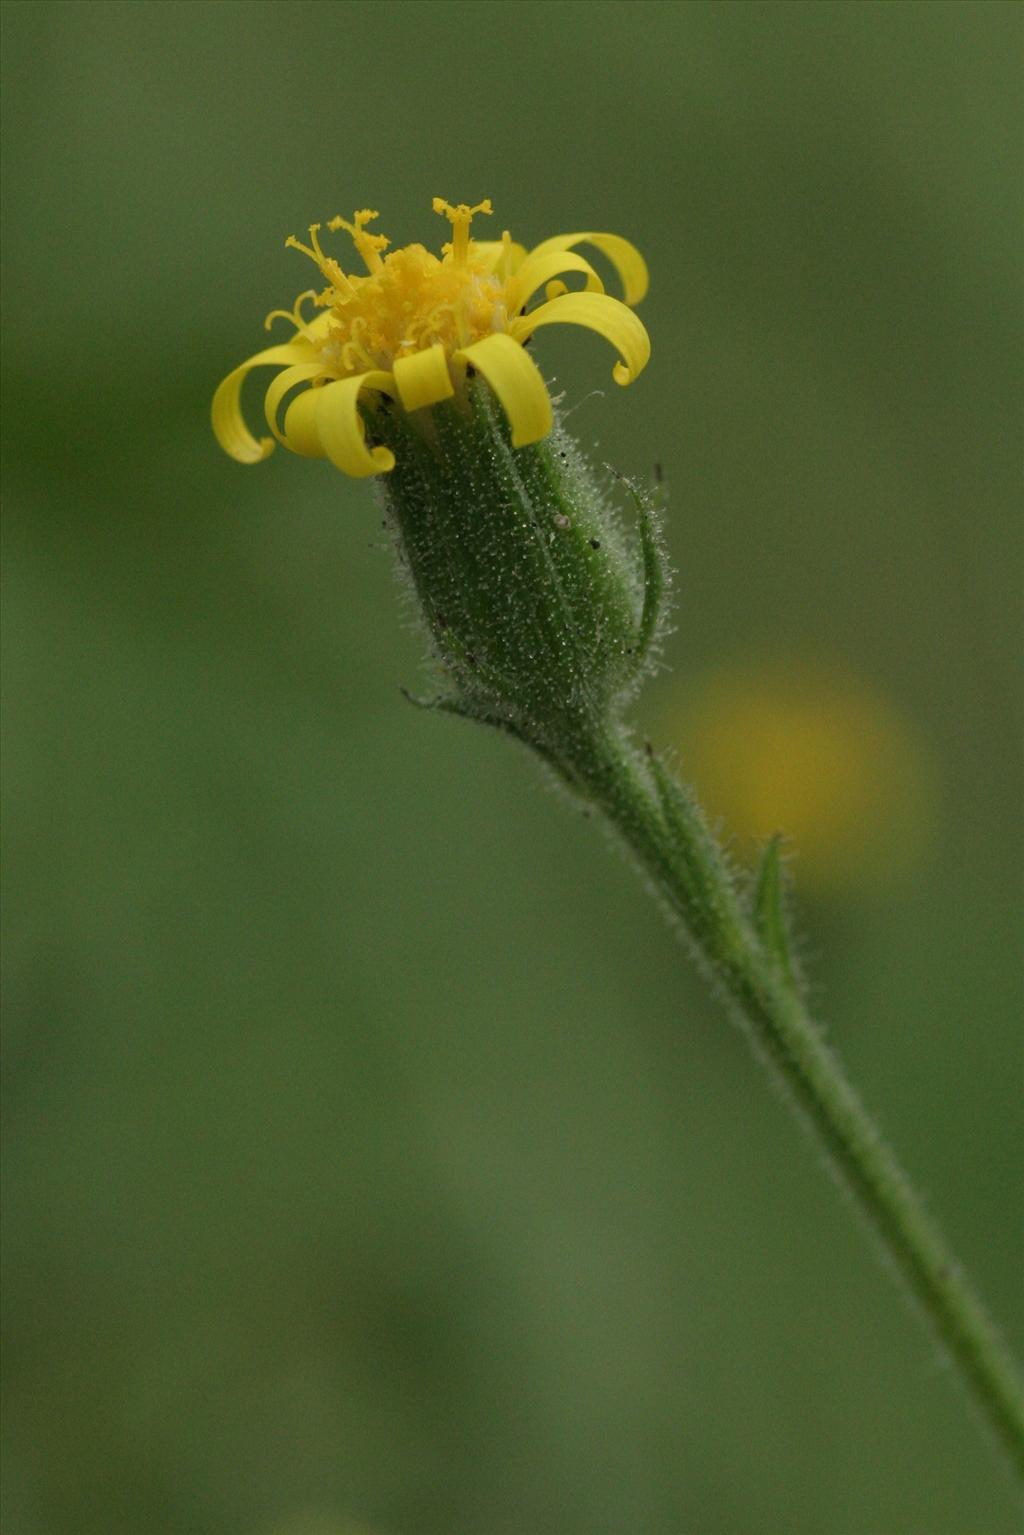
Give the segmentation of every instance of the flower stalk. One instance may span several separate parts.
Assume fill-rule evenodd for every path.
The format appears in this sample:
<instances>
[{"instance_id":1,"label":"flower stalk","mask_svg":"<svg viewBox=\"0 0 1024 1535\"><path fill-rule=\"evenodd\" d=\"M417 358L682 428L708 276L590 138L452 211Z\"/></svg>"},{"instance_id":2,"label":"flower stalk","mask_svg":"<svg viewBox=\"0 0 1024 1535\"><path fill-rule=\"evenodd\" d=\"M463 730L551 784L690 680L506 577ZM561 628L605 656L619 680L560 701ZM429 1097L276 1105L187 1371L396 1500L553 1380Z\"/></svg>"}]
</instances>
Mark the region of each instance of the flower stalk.
<instances>
[{"instance_id":1,"label":"flower stalk","mask_svg":"<svg viewBox=\"0 0 1024 1535\"><path fill-rule=\"evenodd\" d=\"M734 876L694 800L657 756L639 754L621 728L594 742L576 777L590 803L602 811L688 939L698 960L798 1114L823 1147L840 1184L851 1193L959 1371L965 1385L1017 1471L1024 1479L1024 1393L1017 1370L984 1306L914 1188L857 1095L806 1007L794 972L785 917L779 899L777 842L767 848L753 911L745 906Z\"/></svg>"}]
</instances>

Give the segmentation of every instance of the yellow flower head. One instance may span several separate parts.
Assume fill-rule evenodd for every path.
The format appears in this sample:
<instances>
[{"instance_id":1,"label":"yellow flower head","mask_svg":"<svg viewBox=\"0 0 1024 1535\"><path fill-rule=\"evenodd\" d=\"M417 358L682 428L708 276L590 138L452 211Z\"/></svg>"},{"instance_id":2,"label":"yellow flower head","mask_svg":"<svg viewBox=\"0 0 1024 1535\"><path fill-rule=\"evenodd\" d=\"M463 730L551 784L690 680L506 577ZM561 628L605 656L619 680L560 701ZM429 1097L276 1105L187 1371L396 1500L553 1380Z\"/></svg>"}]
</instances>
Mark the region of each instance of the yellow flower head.
<instances>
[{"instance_id":1,"label":"yellow flower head","mask_svg":"<svg viewBox=\"0 0 1024 1535\"><path fill-rule=\"evenodd\" d=\"M211 423L222 448L241 463L258 463L273 451L275 440L298 454L328 458L345 473L361 477L389 471L395 463L389 448L366 445L359 398L384 394L412 413L456 395L470 367L482 375L496 395L510 423L514 448L542 440L552 429L552 407L544 380L524 346L535 330L547 324L572 323L600 332L620 353L612 375L623 386L635 379L650 357L649 337L631 308L647 292L647 268L637 249L620 236L592 232L555 236L528 252L505 233L500 241L477 241L469 234L473 216L492 213L490 202L453 206L436 197L432 208L451 222L452 238L438 257L417 243L386 253L391 242L367 228L379 215L368 209L330 220L328 229L348 232L367 271L349 275L320 246L320 225L310 226L308 246L289 236L287 243L313 260L326 286L300 294L292 311L275 310L267 317L266 329L280 316L295 326L292 340L252 355L222 381L213 398ZM252 368L268 365L281 369L266 392L265 413L272 436L254 439L243 421L240 400L243 381ZM622 282L624 302L605 293L599 274L574 248L582 243L594 246L613 264ZM562 279L568 274L583 276L584 288L570 292ZM309 299L322 312L306 319L302 308ZM278 417L285 397L298 386L282 421ZM544 301L526 308L543 289Z\"/></svg>"}]
</instances>

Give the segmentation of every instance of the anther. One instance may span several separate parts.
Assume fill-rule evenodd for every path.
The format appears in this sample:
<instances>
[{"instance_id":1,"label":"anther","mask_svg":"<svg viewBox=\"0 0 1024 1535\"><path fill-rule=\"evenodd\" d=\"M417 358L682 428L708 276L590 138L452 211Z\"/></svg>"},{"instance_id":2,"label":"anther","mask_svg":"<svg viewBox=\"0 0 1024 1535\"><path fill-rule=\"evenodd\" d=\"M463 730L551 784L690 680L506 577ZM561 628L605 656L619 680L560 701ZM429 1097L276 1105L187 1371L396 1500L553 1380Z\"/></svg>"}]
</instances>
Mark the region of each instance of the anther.
<instances>
[{"instance_id":1,"label":"anther","mask_svg":"<svg viewBox=\"0 0 1024 1535\"><path fill-rule=\"evenodd\" d=\"M380 216L377 210L363 209L355 212L351 221L345 219L339 215L330 220L328 226L333 231L343 229L350 234L358 252L362 257L368 269L372 274L383 269L381 254L391 243L388 237L382 234L372 234L366 231L364 226Z\"/></svg>"},{"instance_id":2,"label":"anther","mask_svg":"<svg viewBox=\"0 0 1024 1535\"><path fill-rule=\"evenodd\" d=\"M335 259L325 257L320 246L318 235L321 226L317 223L309 227L311 246L306 246L295 237L290 235L285 241L286 247L297 249L314 261L339 295L346 301L354 295L353 287ZM324 308L324 295L319 295L315 301Z\"/></svg>"},{"instance_id":3,"label":"anther","mask_svg":"<svg viewBox=\"0 0 1024 1535\"><path fill-rule=\"evenodd\" d=\"M452 226L453 234L451 250L453 264L458 267L466 264L469 241L469 230L473 216L478 213L489 215L494 211L489 198L474 206L463 204L453 206L440 197L434 197L432 204L433 211L448 218Z\"/></svg>"}]
</instances>

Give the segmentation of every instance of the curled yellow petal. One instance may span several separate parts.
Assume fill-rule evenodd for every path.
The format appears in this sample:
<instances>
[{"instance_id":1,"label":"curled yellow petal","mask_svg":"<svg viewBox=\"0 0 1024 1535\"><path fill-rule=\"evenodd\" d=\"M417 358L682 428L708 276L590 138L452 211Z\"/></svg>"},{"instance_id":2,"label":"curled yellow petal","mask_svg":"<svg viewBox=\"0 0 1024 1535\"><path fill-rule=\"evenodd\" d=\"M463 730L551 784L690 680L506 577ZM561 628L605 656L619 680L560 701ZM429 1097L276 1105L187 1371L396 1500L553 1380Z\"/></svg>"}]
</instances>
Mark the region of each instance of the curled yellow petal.
<instances>
[{"instance_id":1,"label":"curled yellow petal","mask_svg":"<svg viewBox=\"0 0 1024 1535\"><path fill-rule=\"evenodd\" d=\"M647 266L640 253L632 243L617 235L605 233L586 232L553 237L534 248L527 259L531 260L555 252L569 250L579 244L589 243L602 252L615 268L623 284L625 302L631 306L640 302L646 294L649 282Z\"/></svg>"},{"instance_id":2,"label":"curled yellow petal","mask_svg":"<svg viewBox=\"0 0 1024 1535\"><path fill-rule=\"evenodd\" d=\"M519 448L540 440L550 433L552 426L552 407L544 380L532 359L509 334L494 333L462 349L456 356L470 364L482 374L496 395L510 423L513 447Z\"/></svg>"},{"instance_id":3,"label":"curled yellow petal","mask_svg":"<svg viewBox=\"0 0 1024 1535\"><path fill-rule=\"evenodd\" d=\"M454 391L444 347L438 343L429 348L395 359L393 366L394 379L402 405L407 412L432 405L452 396Z\"/></svg>"},{"instance_id":4,"label":"curled yellow petal","mask_svg":"<svg viewBox=\"0 0 1024 1535\"><path fill-rule=\"evenodd\" d=\"M636 315L621 302L605 294L589 293L566 293L515 320L510 327L510 334L521 343L537 329L547 324L564 323L576 324L593 330L604 336L619 352L622 359L613 369L614 380L622 386L632 382L642 370L650 357L650 341L645 328Z\"/></svg>"},{"instance_id":5,"label":"curled yellow petal","mask_svg":"<svg viewBox=\"0 0 1024 1535\"><path fill-rule=\"evenodd\" d=\"M283 370L272 381L266 393L264 405L266 419L272 433L283 446L291 448L291 444L278 425L278 412L281 402L290 389L300 382L309 381L324 372L322 364L318 361L296 364Z\"/></svg>"},{"instance_id":6,"label":"curled yellow petal","mask_svg":"<svg viewBox=\"0 0 1024 1535\"><path fill-rule=\"evenodd\" d=\"M509 308L514 313L524 308L535 293L553 279L567 272L578 272L586 275L586 291L604 292L604 286L598 274L585 259L567 251L529 255L512 279L510 291ZM565 284L558 284L559 291L565 292Z\"/></svg>"},{"instance_id":7,"label":"curled yellow petal","mask_svg":"<svg viewBox=\"0 0 1024 1535\"><path fill-rule=\"evenodd\" d=\"M326 455L318 430L316 417L319 388L309 388L296 395L289 404L284 419L284 444L293 452L301 456L323 459Z\"/></svg>"},{"instance_id":8,"label":"curled yellow petal","mask_svg":"<svg viewBox=\"0 0 1024 1535\"><path fill-rule=\"evenodd\" d=\"M329 383L311 392L316 396L316 428L324 453L339 469L353 477L366 477L391 470L396 460L390 450L382 446L367 448L364 425L358 409L359 394L365 389L382 391L392 395L396 391L393 374L380 370L373 370L356 376Z\"/></svg>"},{"instance_id":9,"label":"curled yellow petal","mask_svg":"<svg viewBox=\"0 0 1024 1535\"><path fill-rule=\"evenodd\" d=\"M251 357L224 378L215 391L211 408L212 428L219 444L228 454L239 462L249 464L262 461L273 451L274 442L272 437L254 438L246 426L241 411L241 389L246 376L254 367L274 365L281 366L311 361L314 354L308 342L297 340L269 348Z\"/></svg>"}]
</instances>

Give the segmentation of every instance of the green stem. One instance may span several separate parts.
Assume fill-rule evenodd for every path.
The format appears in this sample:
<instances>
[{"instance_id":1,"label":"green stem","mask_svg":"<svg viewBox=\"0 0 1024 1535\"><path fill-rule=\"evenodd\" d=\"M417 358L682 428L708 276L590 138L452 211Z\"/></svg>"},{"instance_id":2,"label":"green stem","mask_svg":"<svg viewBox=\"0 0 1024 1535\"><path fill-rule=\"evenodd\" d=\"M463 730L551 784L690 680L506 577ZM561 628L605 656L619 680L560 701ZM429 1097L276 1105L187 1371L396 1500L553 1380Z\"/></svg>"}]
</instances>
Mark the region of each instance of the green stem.
<instances>
[{"instance_id":1,"label":"green stem","mask_svg":"<svg viewBox=\"0 0 1024 1535\"><path fill-rule=\"evenodd\" d=\"M570 769L573 781L608 818L688 934L703 965L719 985L755 1047L781 1079L796 1110L814 1128L842 1183L851 1191L959 1369L962 1378L1024 1477L1024 1390L993 1322L825 1041L792 982L760 941L739 897L731 870L693 801L657 759L641 756L622 733L583 733L576 738Z\"/></svg>"}]
</instances>

